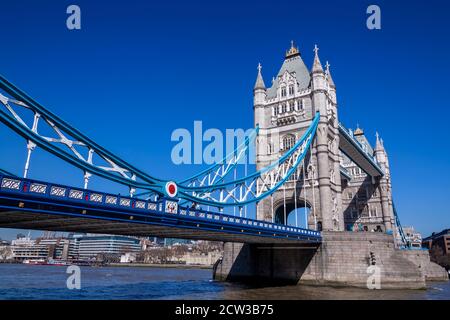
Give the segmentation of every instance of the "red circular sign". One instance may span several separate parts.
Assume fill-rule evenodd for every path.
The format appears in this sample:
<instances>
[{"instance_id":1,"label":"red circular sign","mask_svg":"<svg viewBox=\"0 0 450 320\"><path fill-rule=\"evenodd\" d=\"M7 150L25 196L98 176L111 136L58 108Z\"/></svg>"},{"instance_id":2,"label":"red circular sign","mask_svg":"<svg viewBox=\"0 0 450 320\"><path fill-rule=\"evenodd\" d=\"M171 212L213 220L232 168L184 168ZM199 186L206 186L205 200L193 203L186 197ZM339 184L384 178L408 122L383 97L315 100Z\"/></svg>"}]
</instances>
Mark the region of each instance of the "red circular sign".
<instances>
[{"instance_id":1,"label":"red circular sign","mask_svg":"<svg viewBox=\"0 0 450 320\"><path fill-rule=\"evenodd\" d=\"M177 186L175 182L171 181L170 181L168 182L167 182L165 187L166 191L166 194L170 197L175 197L177 193Z\"/></svg>"}]
</instances>

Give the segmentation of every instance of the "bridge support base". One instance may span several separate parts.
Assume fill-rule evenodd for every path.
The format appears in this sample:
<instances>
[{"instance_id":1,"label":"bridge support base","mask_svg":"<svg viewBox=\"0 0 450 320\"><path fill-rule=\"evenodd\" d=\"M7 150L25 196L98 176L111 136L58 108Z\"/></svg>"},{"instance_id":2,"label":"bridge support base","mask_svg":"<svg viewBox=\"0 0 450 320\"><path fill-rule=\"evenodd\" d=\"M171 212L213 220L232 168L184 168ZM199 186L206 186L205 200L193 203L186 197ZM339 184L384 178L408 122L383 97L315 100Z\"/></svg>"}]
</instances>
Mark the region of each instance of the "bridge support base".
<instances>
[{"instance_id":1,"label":"bridge support base","mask_svg":"<svg viewBox=\"0 0 450 320\"><path fill-rule=\"evenodd\" d=\"M251 283L298 284L367 287L368 278L374 274L368 268L374 261L379 271L381 289L421 289L426 287L426 280L448 280L445 270L434 263L430 262L428 252L421 250L399 250L394 247L393 236L379 233L323 232L323 243L318 248L307 245L266 245L231 243L224 243L224 254L222 260L215 265L214 272L214 279L224 281L235 281Z\"/></svg>"}]
</instances>

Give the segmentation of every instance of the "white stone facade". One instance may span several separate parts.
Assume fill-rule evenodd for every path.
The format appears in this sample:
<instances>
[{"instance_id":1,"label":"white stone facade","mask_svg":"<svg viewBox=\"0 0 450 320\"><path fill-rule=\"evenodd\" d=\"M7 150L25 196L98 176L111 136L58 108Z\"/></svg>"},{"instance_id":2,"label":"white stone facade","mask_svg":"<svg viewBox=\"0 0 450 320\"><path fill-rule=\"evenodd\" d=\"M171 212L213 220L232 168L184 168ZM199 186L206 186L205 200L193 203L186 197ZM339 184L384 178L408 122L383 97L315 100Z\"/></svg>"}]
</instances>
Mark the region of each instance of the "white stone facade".
<instances>
[{"instance_id":1,"label":"white stone facade","mask_svg":"<svg viewBox=\"0 0 450 320\"><path fill-rule=\"evenodd\" d=\"M377 161L385 172L385 176L375 182L339 151L338 106L335 85L327 63L324 71L320 61L317 47L315 47L314 61L311 70L306 67L297 48L292 44L286 55L282 66L277 76L272 79L271 87L266 88L263 78L261 65L258 66L258 74L254 89L254 121L260 128L256 149L256 162L257 170L264 167L276 160L300 138L310 125L316 113L320 111L320 118L315 140L310 153L305 159L305 171L302 166L295 176L272 196L261 201L257 207L257 219L284 223L288 215L295 207L300 208L305 206L309 209L308 228L331 231L351 230L356 231L384 231L392 229L393 219L391 188L388 159L382 142L377 139L377 145L374 151L361 131L355 131L355 137ZM350 181L340 172L344 170L351 176Z\"/></svg>"}]
</instances>

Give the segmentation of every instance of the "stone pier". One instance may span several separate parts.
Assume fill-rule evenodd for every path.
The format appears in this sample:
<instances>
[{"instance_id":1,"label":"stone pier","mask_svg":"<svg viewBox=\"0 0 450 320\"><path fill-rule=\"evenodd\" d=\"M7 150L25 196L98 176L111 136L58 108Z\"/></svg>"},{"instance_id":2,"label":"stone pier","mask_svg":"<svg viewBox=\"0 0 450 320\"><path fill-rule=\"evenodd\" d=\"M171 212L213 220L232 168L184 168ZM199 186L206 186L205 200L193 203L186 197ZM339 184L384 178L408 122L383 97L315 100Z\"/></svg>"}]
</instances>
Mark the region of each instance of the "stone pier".
<instances>
[{"instance_id":1,"label":"stone pier","mask_svg":"<svg viewBox=\"0 0 450 320\"><path fill-rule=\"evenodd\" d=\"M315 285L367 287L368 268L375 260L375 265L380 268L381 289L420 289L425 288L427 280L447 281L448 277L444 269L429 260L428 250L400 250L395 248L392 235L380 233L336 232L323 232L323 243L318 247L303 245L263 245L232 243L224 243L224 254L222 260L217 263L214 270L214 280L282 284L308 284Z\"/></svg>"}]
</instances>

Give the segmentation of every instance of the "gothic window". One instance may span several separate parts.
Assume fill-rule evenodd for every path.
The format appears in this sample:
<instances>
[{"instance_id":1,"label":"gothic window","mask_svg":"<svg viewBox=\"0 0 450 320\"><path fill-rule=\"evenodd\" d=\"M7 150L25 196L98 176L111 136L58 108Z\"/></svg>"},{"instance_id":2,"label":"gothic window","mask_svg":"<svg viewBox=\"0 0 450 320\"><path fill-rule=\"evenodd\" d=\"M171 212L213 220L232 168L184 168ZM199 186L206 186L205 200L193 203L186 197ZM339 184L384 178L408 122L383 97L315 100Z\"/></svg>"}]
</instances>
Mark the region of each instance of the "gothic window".
<instances>
[{"instance_id":1,"label":"gothic window","mask_svg":"<svg viewBox=\"0 0 450 320\"><path fill-rule=\"evenodd\" d=\"M273 152L273 146L271 142L268 142L267 147L267 154L272 154Z\"/></svg>"},{"instance_id":2,"label":"gothic window","mask_svg":"<svg viewBox=\"0 0 450 320\"><path fill-rule=\"evenodd\" d=\"M353 193L352 192L348 192L348 194L347 195L349 200L352 200L353 198Z\"/></svg>"},{"instance_id":3,"label":"gothic window","mask_svg":"<svg viewBox=\"0 0 450 320\"><path fill-rule=\"evenodd\" d=\"M291 85L289 87L289 95L294 95L294 87L295 86Z\"/></svg>"},{"instance_id":4,"label":"gothic window","mask_svg":"<svg viewBox=\"0 0 450 320\"><path fill-rule=\"evenodd\" d=\"M298 110L303 110L304 108L303 99L299 99L298 102Z\"/></svg>"},{"instance_id":5,"label":"gothic window","mask_svg":"<svg viewBox=\"0 0 450 320\"><path fill-rule=\"evenodd\" d=\"M290 101L289 104L289 111L292 111L290 112L294 111L294 101Z\"/></svg>"},{"instance_id":6,"label":"gothic window","mask_svg":"<svg viewBox=\"0 0 450 320\"><path fill-rule=\"evenodd\" d=\"M287 108L286 103L283 103L282 106L282 113L286 113L287 112Z\"/></svg>"},{"instance_id":7,"label":"gothic window","mask_svg":"<svg viewBox=\"0 0 450 320\"><path fill-rule=\"evenodd\" d=\"M332 110L331 109L331 105L328 100L326 103L326 106L327 114L331 114Z\"/></svg>"},{"instance_id":8,"label":"gothic window","mask_svg":"<svg viewBox=\"0 0 450 320\"><path fill-rule=\"evenodd\" d=\"M370 217L377 217L377 208L378 207L374 206L372 208L371 206L370 213Z\"/></svg>"},{"instance_id":9,"label":"gothic window","mask_svg":"<svg viewBox=\"0 0 450 320\"><path fill-rule=\"evenodd\" d=\"M317 223L317 231L322 231L322 223L323 222L319 221Z\"/></svg>"},{"instance_id":10,"label":"gothic window","mask_svg":"<svg viewBox=\"0 0 450 320\"><path fill-rule=\"evenodd\" d=\"M273 107L272 114L274 116L278 115L277 114L277 107Z\"/></svg>"},{"instance_id":11,"label":"gothic window","mask_svg":"<svg viewBox=\"0 0 450 320\"><path fill-rule=\"evenodd\" d=\"M295 136L291 134L289 134L284 136L282 142L283 146L283 150L288 150L292 148L295 143Z\"/></svg>"},{"instance_id":12,"label":"gothic window","mask_svg":"<svg viewBox=\"0 0 450 320\"><path fill-rule=\"evenodd\" d=\"M286 95L286 87L282 87L281 90L281 97L285 97Z\"/></svg>"}]
</instances>

